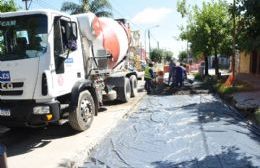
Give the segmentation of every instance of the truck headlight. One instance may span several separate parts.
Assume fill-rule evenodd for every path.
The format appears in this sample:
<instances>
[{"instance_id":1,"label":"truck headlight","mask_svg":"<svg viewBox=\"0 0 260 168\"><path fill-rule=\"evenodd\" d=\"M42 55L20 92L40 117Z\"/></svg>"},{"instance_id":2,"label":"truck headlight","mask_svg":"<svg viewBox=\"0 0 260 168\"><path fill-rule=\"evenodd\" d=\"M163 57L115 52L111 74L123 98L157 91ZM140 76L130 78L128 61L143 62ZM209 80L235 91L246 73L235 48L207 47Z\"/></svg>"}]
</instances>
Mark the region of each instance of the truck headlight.
<instances>
[{"instance_id":1,"label":"truck headlight","mask_svg":"<svg viewBox=\"0 0 260 168\"><path fill-rule=\"evenodd\" d=\"M40 115L45 114L49 114L50 112L50 107L48 106L37 106L33 108L33 114Z\"/></svg>"}]
</instances>

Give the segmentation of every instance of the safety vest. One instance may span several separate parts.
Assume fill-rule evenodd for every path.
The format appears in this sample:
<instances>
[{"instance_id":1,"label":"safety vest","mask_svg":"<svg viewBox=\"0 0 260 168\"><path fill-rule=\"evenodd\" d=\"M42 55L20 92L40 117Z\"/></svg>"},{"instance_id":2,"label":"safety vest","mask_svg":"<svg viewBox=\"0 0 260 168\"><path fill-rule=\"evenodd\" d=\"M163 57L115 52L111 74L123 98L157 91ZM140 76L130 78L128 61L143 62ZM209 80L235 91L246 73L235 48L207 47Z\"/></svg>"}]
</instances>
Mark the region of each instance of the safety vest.
<instances>
[{"instance_id":1,"label":"safety vest","mask_svg":"<svg viewBox=\"0 0 260 168\"><path fill-rule=\"evenodd\" d=\"M151 67L147 66L145 69L144 78L148 79L152 79L152 77L150 71Z\"/></svg>"}]
</instances>

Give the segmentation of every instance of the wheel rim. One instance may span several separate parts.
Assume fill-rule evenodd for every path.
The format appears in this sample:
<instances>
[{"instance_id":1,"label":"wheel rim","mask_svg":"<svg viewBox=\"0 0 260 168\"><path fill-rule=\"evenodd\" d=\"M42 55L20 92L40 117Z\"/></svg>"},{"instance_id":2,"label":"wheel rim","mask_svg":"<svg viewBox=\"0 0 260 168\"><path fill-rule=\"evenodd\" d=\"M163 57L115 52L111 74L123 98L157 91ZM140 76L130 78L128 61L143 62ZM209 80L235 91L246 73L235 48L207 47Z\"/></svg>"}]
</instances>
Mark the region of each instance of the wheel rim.
<instances>
[{"instance_id":1,"label":"wheel rim","mask_svg":"<svg viewBox=\"0 0 260 168\"><path fill-rule=\"evenodd\" d=\"M86 98L85 98L81 101L80 108L80 113L83 121L87 123L89 120L90 119L92 118L93 108L92 110L91 102Z\"/></svg>"},{"instance_id":2,"label":"wheel rim","mask_svg":"<svg viewBox=\"0 0 260 168\"><path fill-rule=\"evenodd\" d=\"M131 87L129 82L126 87L126 94L127 98L130 98L131 94Z\"/></svg>"}]
</instances>

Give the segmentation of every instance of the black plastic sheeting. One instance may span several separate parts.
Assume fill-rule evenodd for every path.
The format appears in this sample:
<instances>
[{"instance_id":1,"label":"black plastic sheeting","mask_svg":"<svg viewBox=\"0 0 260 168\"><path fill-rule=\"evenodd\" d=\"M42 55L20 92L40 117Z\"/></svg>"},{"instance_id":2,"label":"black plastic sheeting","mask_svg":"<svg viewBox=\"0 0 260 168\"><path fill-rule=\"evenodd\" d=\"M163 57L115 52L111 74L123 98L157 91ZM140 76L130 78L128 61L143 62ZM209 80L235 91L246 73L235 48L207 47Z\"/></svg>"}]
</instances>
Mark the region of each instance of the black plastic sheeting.
<instances>
[{"instance_id":1,"label":"black plastic sheeting","mask_svg":"<svg viewBox=\"0 0 260 168\"><path fill-rule=\"evenodd\" d=\"M248 124L239 113L224 104L218 99L210 95L196 95L192 96L188 95L175 95L171 96L149 96L145 97L138 110L125 120L119 124L101 144L95 149L94 149L84 167L109 167L113 168L126 167L148 168L153 167L159 168L164 167L203 168L237 168L260 167L260 130L258 127Z\"/></svg>"}]
</instances>

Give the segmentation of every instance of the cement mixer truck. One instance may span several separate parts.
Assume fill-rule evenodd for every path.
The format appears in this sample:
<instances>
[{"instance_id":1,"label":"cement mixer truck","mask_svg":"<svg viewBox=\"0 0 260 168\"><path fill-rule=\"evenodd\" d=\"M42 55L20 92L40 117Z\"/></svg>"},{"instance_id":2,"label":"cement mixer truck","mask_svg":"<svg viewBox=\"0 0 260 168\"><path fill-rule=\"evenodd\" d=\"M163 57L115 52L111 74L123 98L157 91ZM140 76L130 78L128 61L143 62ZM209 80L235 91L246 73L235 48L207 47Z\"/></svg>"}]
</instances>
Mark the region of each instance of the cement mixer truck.
<instances>
[{"instance_id":1,"label":"cement mixer truck","mask_svg":"<svg viewBox=\"0 0 260 168\"><path fill-rule=\"evenodd\" d=\"M128 27L123 19L115 20L108 18L98 18L92 13L76 15L68 15L57 11L47 10L35 10L33 11L22 11L6 13L0 13L0 28L0 124L11 127L22 126L36 127L53 123L63 123L68 120L72 128L79 131L83 131L89 128L94 118L103 102L103 95L112 91L116 92L116 98L122 102L127 102L131 97L135 97L137 93L137 74L133 71L129 71L127 66L128 52L128 48L130 41L130 36Z\"/></svg>"}]
</instances>

